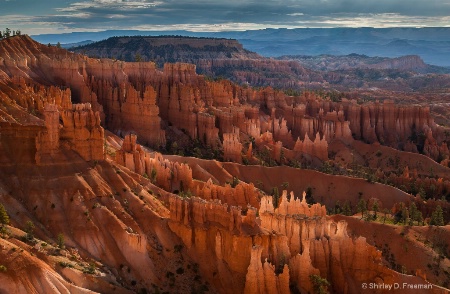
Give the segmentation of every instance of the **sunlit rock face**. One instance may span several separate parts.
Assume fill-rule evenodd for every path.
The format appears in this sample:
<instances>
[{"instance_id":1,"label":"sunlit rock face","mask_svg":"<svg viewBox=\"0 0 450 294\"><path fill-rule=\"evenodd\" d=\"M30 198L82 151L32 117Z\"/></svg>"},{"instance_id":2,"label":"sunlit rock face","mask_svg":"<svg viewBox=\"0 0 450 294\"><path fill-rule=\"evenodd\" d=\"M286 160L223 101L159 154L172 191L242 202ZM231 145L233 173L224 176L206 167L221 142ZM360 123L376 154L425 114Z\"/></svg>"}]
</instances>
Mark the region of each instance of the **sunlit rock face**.
<instances>
[{"instance_id":1,"label":"sunlit rock face","mask_svg":"<svg viewBox=\"0 0 450 294\"><path fill-rule=\"evenodd\" d=\"M241 164L244 160L251 161L255 152L267 152L269 158L279 162L304 156L324 161L328 159L328 148L336 140L347 145L358 139L394 145L421 129L425 136L425 153L432 158L449 152L441 138L441 129L433 122L428 109L394 106L390 103L359 106L349 100L338 104L305 93L296 103L291 97L270 88L259 90L240 87L228 81L210 81L195 73L195 66L188 64L166 64L161 72L153 63L127 63L104 59L93 59L36 43L25 35L0 41L0 201L10 217L9 236L0 239L0 293L132 293L150 291L186 293L202 289L211 293L287 293L292 290L307 294L315 289L310 275L318 275L330 282L329 291L336 293L359 293L362 284L371 281L387 283L427 284L423 274L412 276L393 271L384 264L381 253L363 237L349 234L346 220L335 221L326 215L325 204L307 204L305 195L299 185L314 185L328 204L333 197L350 200L378 193L381 202L392 204L411 200L412 196L387 185L368 183L361 179L342 177L282 166L276 168ZM202 147L223 150L224 162L187 157L163 155L155 150L174 138L174 134L193 140ZM272 189L285 182L296 192L283 191L275 206L273 197L264 193L269 182ZM405 169L399 181L410 179L410 171ZM433 285L432 293L447 293L444 289ZM28 220L34 223L34 230L27 224Z\"/></svg>"}]
</instances>

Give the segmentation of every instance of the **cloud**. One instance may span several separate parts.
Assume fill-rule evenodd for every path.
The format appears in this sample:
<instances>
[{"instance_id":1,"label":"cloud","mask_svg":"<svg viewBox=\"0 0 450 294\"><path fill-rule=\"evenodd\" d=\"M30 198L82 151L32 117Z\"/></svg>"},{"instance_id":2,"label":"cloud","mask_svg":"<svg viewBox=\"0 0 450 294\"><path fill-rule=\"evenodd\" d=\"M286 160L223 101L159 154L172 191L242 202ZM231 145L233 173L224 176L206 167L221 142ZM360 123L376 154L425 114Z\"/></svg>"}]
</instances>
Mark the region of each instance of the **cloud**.
<instances>
[{"instance_id":1,"label":"cloud","mask_svg":"<svg viewBox=\"0 0 450 294\"><path fill-rule=\"evenodd\" d=\"M448 27L450 23L450 16L433 17L423 16L408 16L392 13L385 13L383 14L360 14L356 15L352 14L338 14L331 16L310 18L306 20L300 20L296 21L298 27L374 27L378 28L399 27Z\"/></svg>"},{"instance_id":2,"label":"cloud","mask_svg":"<svg viewBox=\"0 0 450 294\"><path fill-rule=\"evenodd\" d=\"M144 9L154 7L161 4L163 2L155 1L134 1L112 0L95 0L91 1L76 2L71 4L68 7L56 8L56 11L63 12L74 12L99 9L99 10L122 11Z\"/></svg>"},{"instance_id":3,"label":"cloud","mask_svg":"<svg viewBox=\"0 0 450 294\"><path fill-rule=\"evenodd\" d=\"M77 31L115 29L134 29L161 30L167 28L175 29L206 30L210 31L273 28L352 26L373 26L377 27L396 26L447 26L450 13L450 0L409 0L407 5L401 0L268 0L264 1L246 0L184 0L81 0L65 2L54 0L48 0L45 5L54 5L37 15L35 14L24 20L27 24L34 21L35 26L28 25L29 29L34 30L43 24L53 23L52 30ZM10 5L9 10L22 11L15 5ZM32 0L20 0L36 3ZM6 23L1 15L1 22ZM9 13L14 16L20 13Z\"/></svg>"}]
</instances>

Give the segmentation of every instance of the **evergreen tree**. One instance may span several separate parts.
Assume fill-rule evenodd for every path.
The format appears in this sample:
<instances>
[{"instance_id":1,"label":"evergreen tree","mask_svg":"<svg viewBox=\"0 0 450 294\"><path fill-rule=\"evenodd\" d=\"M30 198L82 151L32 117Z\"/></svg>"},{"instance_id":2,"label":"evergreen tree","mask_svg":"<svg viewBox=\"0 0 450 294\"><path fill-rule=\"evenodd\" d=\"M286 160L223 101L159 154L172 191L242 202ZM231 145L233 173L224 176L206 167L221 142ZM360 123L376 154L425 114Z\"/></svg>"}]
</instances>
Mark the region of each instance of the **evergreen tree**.
<instances>
[{"instance_id":1,"label":"evergreen tree","mask_svg":"<svg viewBox=\"0 0 450 294\"><path fill-rule=\"evenodd\" d=\"M406 223L409 217L409 212L406 206L404 205L402 206L401 215L401 221L402 221L405 226L406 224Z\"/></svg>"},{"instance_id":2,"label":"evergreen tree","mask_svg":"<svg viewBox=\"0 0 450 294\"><path fill-rule=\"evenodd\" d=\"M283 190L287 190L287 189L289 186L289 182L283 182L281 186L282 186Z\"/></svg>"},{"instance_id":3,"label":"evergreen tree","mask_svg":"<svg viewBox=\"0 0 450 294\"><path fill-rule=\"evenodd\" d=\"M343 214L347 216L351 216L352 214L352 210L349 203L348 202L347 200L344 204L343 210Z\"/></svg>"},{"instance_id":4,"label":"evergreen tree","mask_svg":"<svg viewBox=\"0 0 450 294\"><path fill-rule=\"evenodd\" d=\"M377 214L379 210L379 205L377 200L375 199L372 205L372 209L374 212L374 218L376 221L377 217Z\"/></svg>"},{"instance_id":5,"label":"evergreen tree","mask_svg":"<svg viewBox=\"0 0 450 294\"><path fill-rule=\"evenodd\" d=\"M307 203L311 205L316 203L316 202L312 194L312 189L311 187L307 187L306 191L306 195L305 198Z\"/></svg>"},{"instance_id":6,"label":"evergreen tree","mask_svg":"<svg viewBox=\"0 0 450 294\"><path fill-rule=\"evenodd\" d=\"M440 205L439 204L436 208L436 209L432 214L430 222L430 225L440 226L444 226L443 210L442 209Z\"/></svg>"},{"instance_id":7,"label":"evergreen tree","mask_svg":"<svg viewBox=\"0 0 450 294\"><path fill-rule=\"evenodd\" d=\"M59 235L58 233L57 240L57 245L59 249L63 249L65 246L65 238L63 234L61 232Z\"/></svg>"},{"instance_id":8,"label":"evergreen tree","mask_svg":"<svg viewBox=\"0 0 450 294\"><path fill-rule=\"evenodd\" d=\"M341 214L342 211L340 202L338 199L335 204L334 210L334 214Z\"/></svg>"},{"instance_id":9,"label":"evergreen tree","mask_svg":"<svg viewBox=\"0 0 450 294\"><path fill-rule=\"evenodd\" d=\"M6 211L6 210L2 204L0 204L0 223L2 227L9 224L9 217Z\"/></svg>"},{"instance_id":10,"label":"evergreen tree","mask_svg":"<svg viewBox=\"0 0 450 294\"><path fill-rule=\"evenodd\" d=\"M60 42L57 42L57 43L56 47L59 48L61 48L61 46Z\"/></svg>"},{"instance_id":11,"label":"evergreen tree","mask_svg":"<svg viewBox=\"0 0 450 294\"><path fill-rule=\"evenodd\" d=\"M136 53L135 56L135 62L141 62L143 59L141 55L142 54Z\"/></svg>"},{"instance_id":12,"label":"evergreen tree","mask_svg":"<svg viewBox=\"0 0 450 294\"><path fill-rule=\"evenodd\" d=\"M424 223L424 220L422 214L422 212L420 211L417 212L417 218L416 216L417 223L418 225L422 225L423 227Z\"/></svg>"},{"instance_id":13,"label":"evergreen tree","mask_svg":"<svg viewBox=\"0 0 450 294\"><path fill-rule=\"evenodd\" d=\"M11 30L9 28L5 28L7 29L4 31L4 38L7 38L11 36Z\"/></svg>"},{"instance_id":14,"label":"evergreen tree","mask_svg":"<svg viewBox=\"0 0 450 294\"><path fill-rule=\"evenodd\" d=\"M279 205L279 192L278 187L274 187L272 190L273 204L274 208L277 208Z\"/></svg>"},{"instance_id":15,"label":"evergreen tree","mask_svg":"<svg viewBox=\"0 0 450 294\"><path fill-rule=\"evenodd\" d=\"M422 199L426 199L426 193L424 188L422 187L424 186L420 186L419 191L418 193L421 198Z\"/></svg>"},{"instance_id":16,"label":"evergreen tree","mask_svg":"<svg viewBox=\"0 0 450 294\"><path fill-rule=\"evenodd\" d=\"M361 220L364 216L364 214L367 209L367 204L365 200L364 199L360 199L357 206L357 211L360 212L361 212Z\"/></svg>"},{"instance_id":17,"label":"evergreen tree","mask_svg":"<svg viewBox=\"0 0 450 294\"><path fill-rule=\"evenodd\" d=\"M324 278L323 278L319 275L310 275L309 277L311 282L313 286L313 293L318 294L326 294L328 293L328 289L326 288L331 284Z\"/></svg>"},{"instance_id":18,"label":"evergreen tree","mask_svg":"<svg viewBox=\"0 0 450 294\"><path fill-rule=\"evenodd\" d=\"M232 183L231 182L231 187L235 188L240 182L240 181L237 177L233 176Z\"/></svg>"},{"instance_id":19,"label":"evergreen tree","mask_svg":"<svg viewBox=\"0 0 450 294\"><path fill-rule=\"evenodd\" d=\"M157 171L154 167L153 169L152 167L151 174L150 178L152 183L154 184L156 183L157 175Z\"/></svg>"},{"instance_id":20,"label":"evergreen tree","mask_svg":"<svg viewBox=\"0 0 450 294\"><path fill-rule=\"evenodd\" d=\"M34 229L35 227L32 221L27 221L26 224L25 229L26 235L25 237L29 240L33 240L34 238Z\"/></svg>"},{"instance_id":21,"label":"evergreen tree","mask_svg":"<svg viewBox=\"0 0 450 294\"><path fill-rule=\"evenodd\" d=\"M385 208L383 211L384 213L383 224L385 224L387 218L387 214L390 212L389 209Z\"/></svg>"},{"instance_id":22,"label":"evergreen tree","mask_svg":"<svg viewBox=\"0 0 450 294\"><path fill-rule=\"evenodd\" d=\"M412 226L413 224L413 222L417 220L418 212L417 206L416 206L414 202L413 201L410 205L409 210L409 218L410 216L409 225Z\"/></svg>"}]
</instances>

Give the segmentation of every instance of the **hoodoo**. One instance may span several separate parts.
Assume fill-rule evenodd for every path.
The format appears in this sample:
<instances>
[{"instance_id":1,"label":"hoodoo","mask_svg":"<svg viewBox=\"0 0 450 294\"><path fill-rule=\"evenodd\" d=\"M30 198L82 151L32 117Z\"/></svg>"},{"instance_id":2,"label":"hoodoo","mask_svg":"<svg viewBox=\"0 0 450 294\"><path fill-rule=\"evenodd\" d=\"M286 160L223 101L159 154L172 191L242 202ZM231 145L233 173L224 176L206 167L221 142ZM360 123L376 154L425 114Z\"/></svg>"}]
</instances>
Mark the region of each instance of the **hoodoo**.
<instances>
[{"instance_id":1,"label":"hoodoo","mask_svg":"<svg viewBox=\"0 0 450 294\"><path fill-rule=\"evenodd\" d=\"M390 101L365 103L345 98L338 102L308 91L293 97L270 87L259 89L238 85L226 80L216 80L197 74L195 65L184 63L166 63L161 70L152 62L127 62L109 59L96 59L38 43L27 36L14 36L0 41L0 293L299 293L360 293L365 284L420 285L425 293L448 293L448 250L450 209L445 197L450 189L448 129L435 123L429 108L412 105L397 105ZM413 259L405 257L407 251L424 253ZM396 243L387 243L384 238L392 238ZM419 293L408 288L403 293ZM382 293L369 288L366 293ZM370 223L372 230L364 230Z\"/></svg>"}]
</instances>

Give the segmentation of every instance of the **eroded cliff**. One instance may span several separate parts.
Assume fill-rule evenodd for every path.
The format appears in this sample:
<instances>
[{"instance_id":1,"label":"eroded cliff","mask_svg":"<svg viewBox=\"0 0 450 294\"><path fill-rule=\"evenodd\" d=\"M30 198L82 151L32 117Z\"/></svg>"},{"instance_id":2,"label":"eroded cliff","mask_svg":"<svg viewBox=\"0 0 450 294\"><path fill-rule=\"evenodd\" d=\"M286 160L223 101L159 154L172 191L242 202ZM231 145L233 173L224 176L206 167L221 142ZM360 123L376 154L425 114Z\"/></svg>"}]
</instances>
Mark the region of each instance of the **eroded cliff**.
<instances>
[{"instance_id":1,"label":"eroded cliff","mask_svg":"<svg viewBox=\"0 0 450 294\"><path fill-rule=\"evenodd\" d=\"M166 64L161 72L153 63L132 63L93 59L39 44L24 36L0 41L0 199L12 221L0 243L0 261L5 267L0 274L0 289L9 292L112 292L125 293L134 292L285 293L289 291L311 292L315 286L311 276L322 277L330 283L328 289L335 293L358 293L363 283L404 283L429 285L423 275L405 275L390 269L383 263L382 254L362 237L348 235L346 222L329 219L324 204L308 204L305 193L301 199L295 197L305 190L329 206L340 200L377 199L386 207L397 209L397 202L412 201L412 196L390 186L358 179L287 167L245 166L234 162L282 164L289 160L327 161L330 148L343 143L342 154L356 147L360 139L401 149L406 137L423 130L425 151L429 156L446 156L446 138L442 129L434 123L427 109L396 106L389 102L360 105L351 101L333 102L310 93L295 97L267 88L259 90L240 87L228 81L210 81L195 73L195 66L188 64ZM223 157L231 162L163 155L145 146L181 152L181 145L193 142L204 149L223 149ZM296 191L274 200L278 187ZM432 285L431 293L446 293L445 289ZM404 176L396 181L410 180L409 170ZM65 245L58 244L60 233L64 236ZM365 144L359 150L379 147ZM25 268L19 266L14 260L25 263ZM438 171L445 176L446 168ZM398 135L393 130L405 132Z\"/></svg>"}]
</instances>

